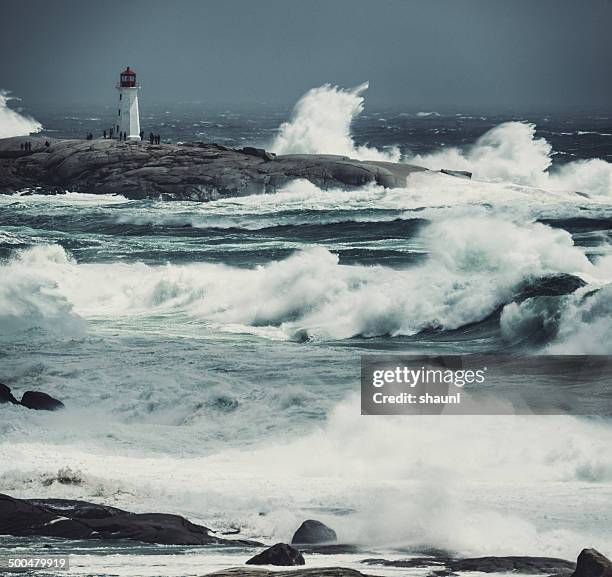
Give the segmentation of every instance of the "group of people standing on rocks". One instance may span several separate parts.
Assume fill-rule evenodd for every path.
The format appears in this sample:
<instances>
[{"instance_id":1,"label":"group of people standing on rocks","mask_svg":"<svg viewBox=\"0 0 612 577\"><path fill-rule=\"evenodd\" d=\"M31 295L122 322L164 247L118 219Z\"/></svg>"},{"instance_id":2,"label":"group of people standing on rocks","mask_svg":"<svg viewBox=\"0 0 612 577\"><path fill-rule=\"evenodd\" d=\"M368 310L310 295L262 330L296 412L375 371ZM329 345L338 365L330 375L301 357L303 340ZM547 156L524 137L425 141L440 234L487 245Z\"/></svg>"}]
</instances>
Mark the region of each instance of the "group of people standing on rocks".
<instances>
[{"instance_id":1,"label":"group of people standing on rocks","mask_svg":"<svg viewBox=\"0 0 612 577\"><path fill-rule=\"evenodd\" d=\"M149 142L152 144L161 144L161 135L151 132L149 136ZM110 139L114 138L115 134L114 128L110 128L108 131L106 130L103 131L103 139L111 138ZM118 140L123 141L127 141L128 137L127 132L121 131L116 134L118 134ZM142 130L139 135L141 140L143 142L145 134ZM87 140L91 140L93 137L90 132L87 136Z\"/></svg>"},{"instance_id":2,"label":"group of people standing on rocks","mask_svg":"<svg viewBox=\"0 0 612 577\"><path fill-rule=\"evenodd\" d=\"M115 135L115 131L114 128L110 128L108 131L106 130L103 131L103 138L105 139L110 138L108 139L113 139ZM118 140L123 141L127 141L128 136L126 131L120 131L116 134L118 134ZM141 141L143 136L144 132L141 132Z\"/></svg>"},{"instance_id":3,"label":"group of people standing on rocks","mask_svg":"<svg viewBox=\"0 0 612 577\"><path fill-rule=\"evenodd\" d=\"M32 142L30 141L20 142L20 150L24 152L31 152L32 150ZM44 144L45 147L48 148L50 147L50 143L47 139Z\"/></svg>"}]
</instances>

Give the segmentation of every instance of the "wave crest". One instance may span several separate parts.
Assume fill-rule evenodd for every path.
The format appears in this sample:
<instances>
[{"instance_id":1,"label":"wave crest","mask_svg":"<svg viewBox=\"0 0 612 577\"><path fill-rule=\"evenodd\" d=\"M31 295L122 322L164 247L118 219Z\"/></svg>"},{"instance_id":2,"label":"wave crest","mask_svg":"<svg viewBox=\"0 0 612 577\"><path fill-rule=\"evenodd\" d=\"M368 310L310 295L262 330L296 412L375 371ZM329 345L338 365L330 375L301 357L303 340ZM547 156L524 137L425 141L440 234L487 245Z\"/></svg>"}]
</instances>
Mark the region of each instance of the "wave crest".
<instances>
[{"instance_id":1,"label":"wave crest","mask_svg":"<svg viewBox=\"0 0 612 577\"><path fill-rule=\"evenodd\" d=\"M42 125L37 121L31 117L25 116L14 110L8 107L8 101L12 99L9 92L4 90L0 90L0 138L7 138L15 136L22 136L42 131Z\"/></svg>"},{"instance_id":2,"label":"wave crest","mask_svg":"<svg viewBox=\"0 0 612 577\"><path fill-rule=\"evenodd\" d=\"M168 312L185 314L195 321L214 325L229 331L252 332L268 338L332 340L356 337L412 335L427 329L451 330L482 320L514 299L521 286L548 275L565 273L605 279L611 275L600 265L593 265L581 250L574 246L570 233L538 223L520 223L492 216L456 216L431 223L421 230L419 242L428 253L428 259L422 264L399 270L380 266L349 266L339 264L337 255L320 246L309 247L285 259L251 269L212 264L149 266L142 263L74 264L59 247L40 247L25 251L4 267L5 302L24 302L16 317L35 319L81 316L106 316L111 319L125 314L146 315Z\"/></svg>"},{"instance_id":3,"label":"wave crest","mask_svg":"<svg viewBox=\"0 0 612 577\"><path fill-rule=\"evenodd\" d=\"M449 169L471 171L476 179L495 182L511 182L565 192L580 192L598 195L612 194L612 165L601 159L590 159L570 162L559 167L552 168L552 147L546 139L535 137L536 127L531 123L511 121L503 123L489 130L478 139L475 144L463 150L455 147L441 150L430 154L413 156L410 161L434 170Z\"/></svg>"},{"instance_id":4,"label":"wave crest","mask_svg":"<svg viewBox=\"0 0 612 577\"><path fill-rule=\"evenodd\" d=\"M46 333L71 338L82 336L85 330L85 322L74 312L73 305L62 291L56 280L49 273L50 269L65 269L71 266L71 262L62 247L52 245L38 247L18 252L14 258L0 268L0 325L2 329L2 335L9 338L17 332L39 329Z\"/></svg>"},{"instance_id":5,"label":"wave crest","mask_svg":"<svg viewBox=\"0 0 612 577\"><path fill-rule=\"evenodd\" d=\"M349 130L353 119L363 111L364 105L363 94L370 84L366 82L356 87L347 90L328 84L312 89L302 96L294 108L291 120L282 124L272 146L272 150L278 154L337 154L361 160L399 161L400 157L399 149L394 148L388 151L382 151L366 146L356 146Z\"/></svg>"}]
</instances>

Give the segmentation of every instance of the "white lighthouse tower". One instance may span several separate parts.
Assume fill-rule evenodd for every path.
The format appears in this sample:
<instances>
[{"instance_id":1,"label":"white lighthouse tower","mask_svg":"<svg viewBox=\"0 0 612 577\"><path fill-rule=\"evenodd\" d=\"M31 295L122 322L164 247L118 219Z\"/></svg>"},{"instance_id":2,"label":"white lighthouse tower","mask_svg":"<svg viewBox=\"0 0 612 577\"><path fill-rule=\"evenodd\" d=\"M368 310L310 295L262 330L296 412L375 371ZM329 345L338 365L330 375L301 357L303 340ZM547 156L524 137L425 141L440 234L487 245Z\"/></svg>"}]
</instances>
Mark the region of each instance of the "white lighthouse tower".
<instances>
[{"instance_id":1,"label":"white lighthouse tower","mask_svg":"<svg viewBox=\"0 0 612 577\"><path fill-rule=\"evenodd\" d=\"M119 100L117 120L115 128L118 138L122 138L124 132L128 140L140 140L140 125L139 116L138 93L139 87L136 81L136 73L128 66L120 75L120 82L116 86L119 92Z\"/></svg>"}]
</instances>

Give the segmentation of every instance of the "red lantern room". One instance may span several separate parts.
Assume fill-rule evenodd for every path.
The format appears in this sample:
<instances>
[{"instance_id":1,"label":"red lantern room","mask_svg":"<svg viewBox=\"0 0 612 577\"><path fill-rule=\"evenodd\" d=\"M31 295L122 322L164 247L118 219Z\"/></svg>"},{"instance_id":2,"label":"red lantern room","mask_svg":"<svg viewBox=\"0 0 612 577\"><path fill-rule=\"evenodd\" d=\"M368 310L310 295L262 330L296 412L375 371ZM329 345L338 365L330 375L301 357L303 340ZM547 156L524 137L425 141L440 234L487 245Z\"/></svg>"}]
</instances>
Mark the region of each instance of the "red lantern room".
<instances>
[{"instance_id":1,"label":"red lantern room","mask_svg":"<svg viewBox=\"0 0 612 577\"><path fill-rule=\"evenodd\" d=\"M120 87L136 87L136 73L128 66L120 75Z\"/></svg>"}]
</instances>

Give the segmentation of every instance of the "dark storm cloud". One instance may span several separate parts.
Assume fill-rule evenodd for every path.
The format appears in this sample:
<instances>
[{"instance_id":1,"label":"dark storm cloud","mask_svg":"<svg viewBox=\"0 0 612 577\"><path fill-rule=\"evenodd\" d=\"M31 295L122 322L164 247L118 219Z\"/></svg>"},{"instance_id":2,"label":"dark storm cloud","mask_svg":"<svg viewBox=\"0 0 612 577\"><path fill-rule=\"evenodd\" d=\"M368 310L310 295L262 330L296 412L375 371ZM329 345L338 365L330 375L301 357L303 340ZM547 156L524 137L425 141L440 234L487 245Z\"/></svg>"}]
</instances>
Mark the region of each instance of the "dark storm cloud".
<instances>
[{"instance_id":1,"label":"dark storm cloud","mask_svg":"<svg viewBox=\"0 0 612 577\"><path fill-rule=\"evenodd\" d=\"M178 0L101 0L0 0L0 88L9 89L29 102L108 102L119 71L127 64L136 69L149 102L196 101L230 105L256 103L289 104L308 88L328 82L350 87L369 79L369 105L428 109L458 107L526 107L609 106L612 89L612 35L608 32L612 19L612 3L608 0L260 0Z\"/></svg>"}]
</instances>

